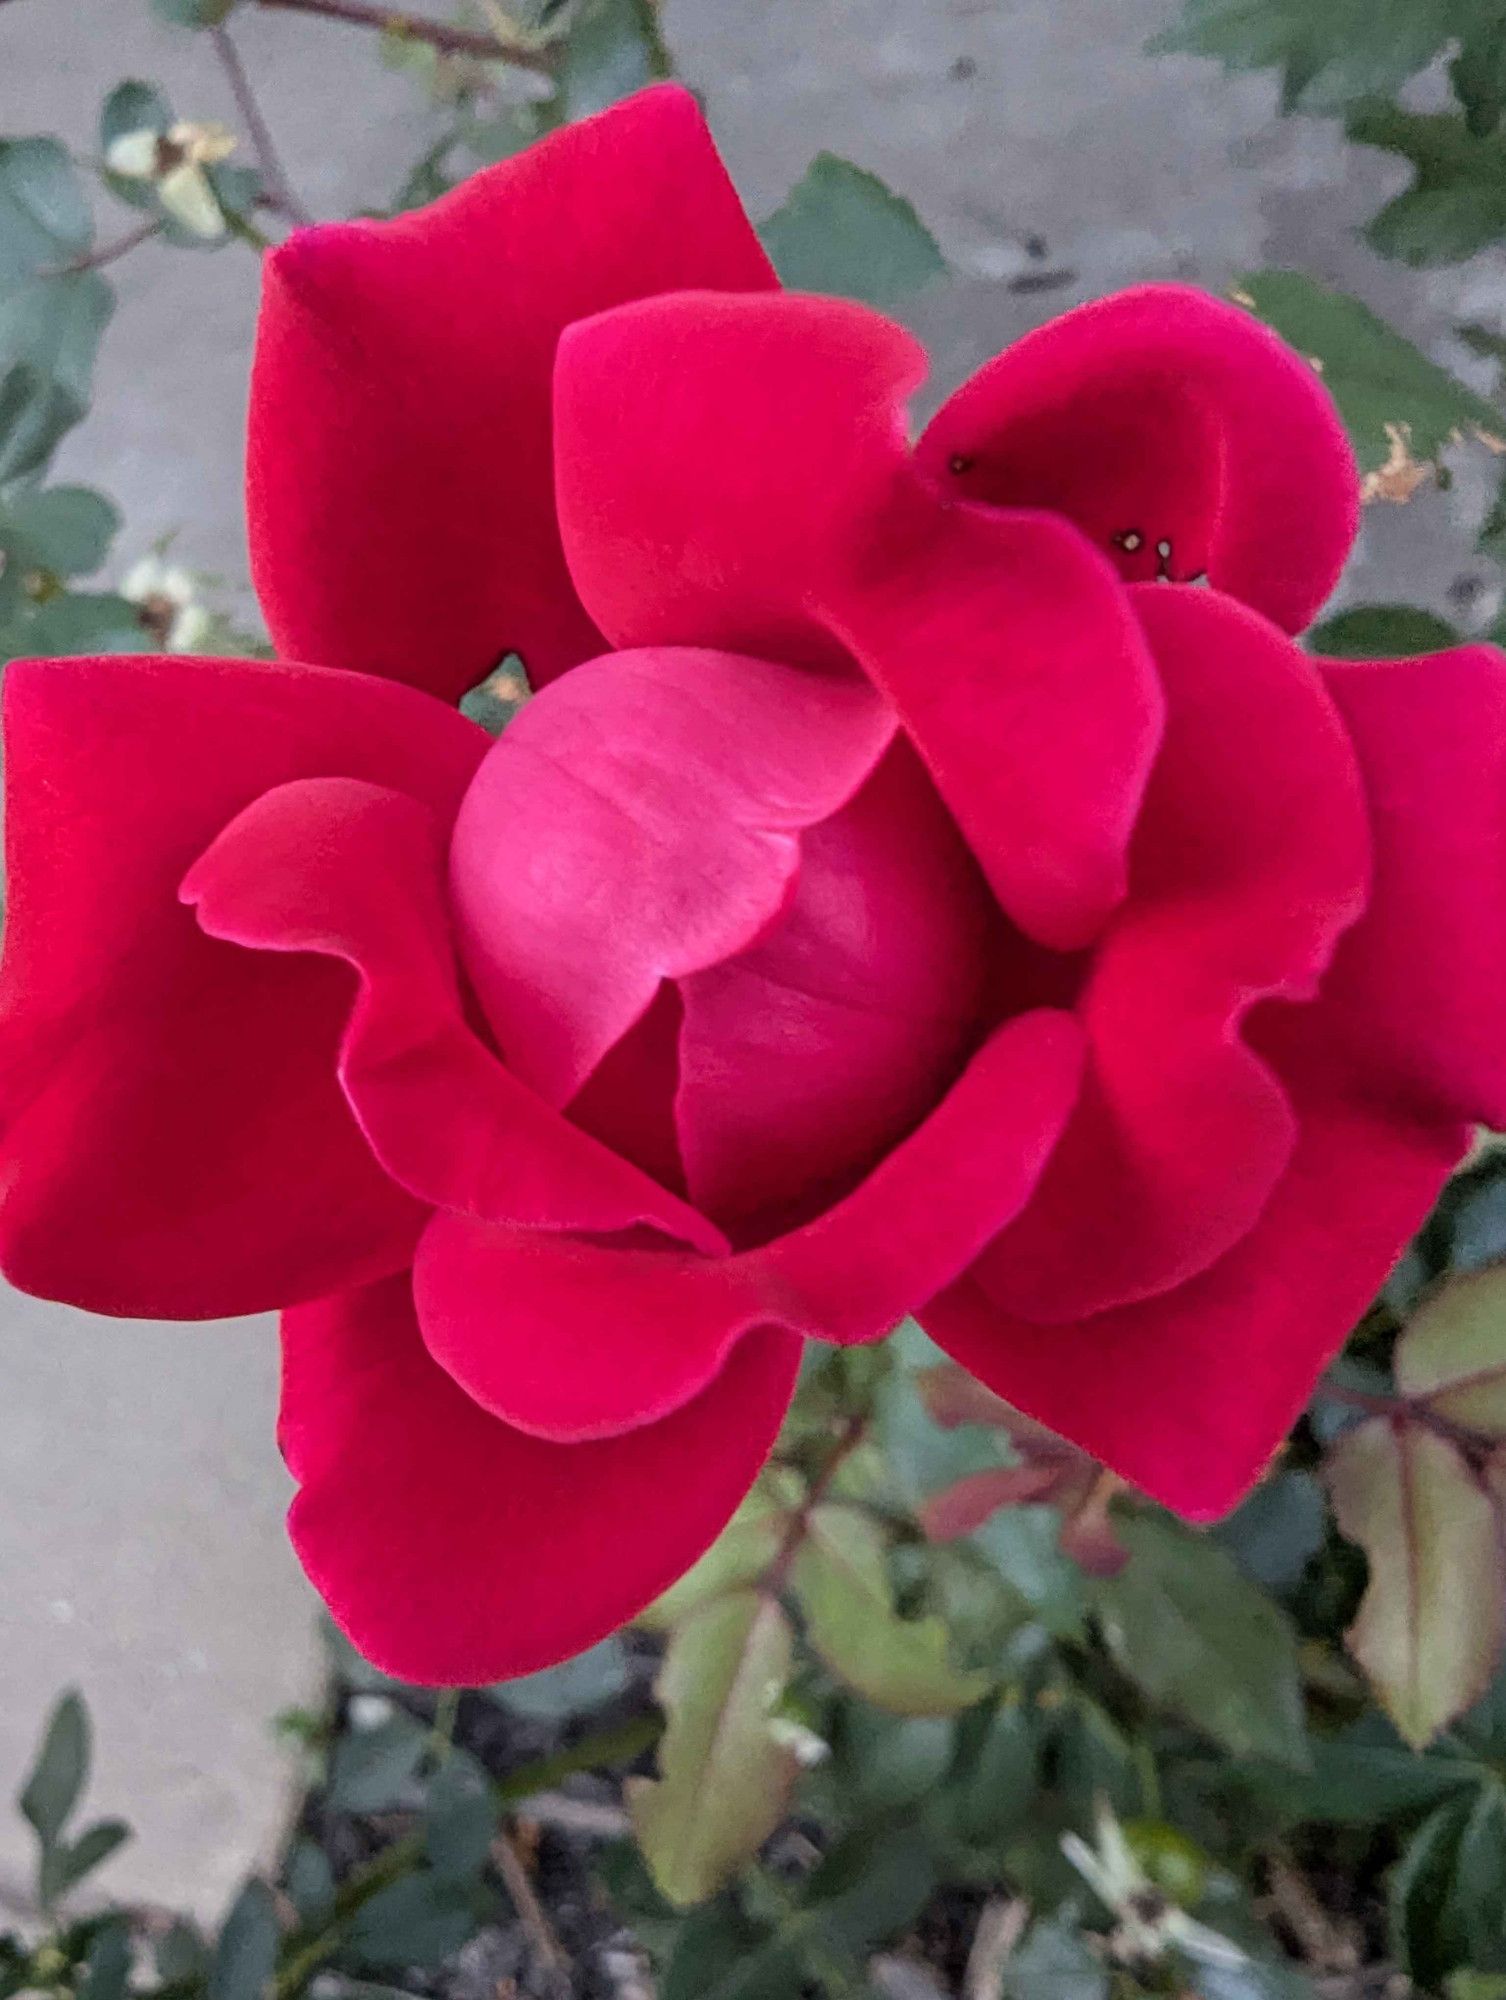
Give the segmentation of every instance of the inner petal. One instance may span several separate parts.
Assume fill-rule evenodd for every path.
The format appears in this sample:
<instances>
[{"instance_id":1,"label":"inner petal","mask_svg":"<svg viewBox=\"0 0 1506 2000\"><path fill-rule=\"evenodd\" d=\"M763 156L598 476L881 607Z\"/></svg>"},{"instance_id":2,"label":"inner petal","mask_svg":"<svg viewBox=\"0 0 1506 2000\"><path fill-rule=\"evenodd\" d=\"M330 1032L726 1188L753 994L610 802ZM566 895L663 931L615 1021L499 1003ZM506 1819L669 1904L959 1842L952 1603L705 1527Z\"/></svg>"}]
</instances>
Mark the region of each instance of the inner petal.
<instances>
[{"instance_id":1,"label":"inner petal","mask_svg":"<svg viewBox=\"0 0 1506 2000\"><path fill-rule=\"evenodd\" d=\"M863 789L841 811L804 833L795 892L781 920L749 948L680 982L684 1010L676 1116L689 1198L743 1240L764 1236L824 1207L929 1112L974 1050L983 1030L991 963L1003 925L982 877L912 748L899 738Z\"/></svg>"}]
</instances>

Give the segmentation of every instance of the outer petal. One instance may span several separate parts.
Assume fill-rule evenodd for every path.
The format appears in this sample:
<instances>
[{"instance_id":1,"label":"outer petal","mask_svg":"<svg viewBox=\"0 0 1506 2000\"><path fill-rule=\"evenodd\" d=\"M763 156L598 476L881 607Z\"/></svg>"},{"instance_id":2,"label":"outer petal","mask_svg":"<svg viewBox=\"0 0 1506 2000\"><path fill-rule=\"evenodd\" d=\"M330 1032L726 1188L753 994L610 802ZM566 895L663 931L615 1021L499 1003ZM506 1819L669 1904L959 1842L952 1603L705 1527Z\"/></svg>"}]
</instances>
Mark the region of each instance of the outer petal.
<instances>
[{"instance_id":1,"label":"outer petal","mask_svg":"<svg viewBox=\"0 0 1506 2000\"><path fill-rule=\"evenodd\" d=\"M1367 1092L1419 1117L1456 1117L1506 1127L1506 680L1506 654L1475 645L1410 661L1325 663L1326 679L1358 752L1374 828L1379 886L1370 916L1355 931L1323 988L1323 1010L1344 1023L1333 1039L1340 1059L1353 1063Z\"/></svg>"},{"instance_id":2,"label":"outer petal","mask_svg":"<svg viewBox=\"0 0 1506 2000\"><path fill-rule=\"evenodd\" d=\"M461 807L452 847L451 882L460 945L469 974L510 1066L553 1103L565 1103L650 1005L662 980L694 972L740 951L776 918L792 889L802 830L836 811L869 775L893 734L893 716L866 684L702 649L661 649L613 655L591 663L528 705L497 742Z\"/></svg>"},{"instance_id":3,"label":"outer petal","mask_svg":"<svg viewBox=\"0 0 1506 2000\"><path fill-rule=\"evenodd\" d=\"M347 1004L347 981L329 966L255 958L205 937L176 896L183 871L226 821L266 788L311 772L339 771L411 791L447 819L488 743L482 731L414 692L323 670L232 661L136 658L13 663L6 675L9 908L0 996L0 1255L14 1284L98 1311L191 1318L250 1312L365 1280L406 1262L423 1211L378 1168L345 1105L334 1076L334 1055Z\"/></svg>"},{"instance_id":4,"label":"outer petal","mask_svg":"<svg viewBox=\"0 0 1506 2000\"><path fill-rule=\"evenodd\" d=\"M1070 517L1134 579L1209 577L1216 587L1253 605L1290 632L1301 631L1333 586L1352 542L1358 518L1358 477L1342 425L1314 370L1248 313L1187 287L1151 284L1090 303L1032 333L989 362L942 407L920 443L919 458L934 477L967 497L1005 508L1046 507Z\"/></svg>"},{"instance_id":5,"label":"outer petal","mask_svg":"<svg viewBox=\"0 0 1506 2000\"><path fill-rule=\"evenodd\" d=\"M958 1073L982 1030L990 942L999 920L985 884L908 743L897 742L855 800L801 838L798 878L789 908L769 933L740 955L684 980L677 1120L688 1191L699 1206L730 1228L735 1221L768 1236L776 1218L814 1214L923 1117Z\"/></svg>"},{"instance_id":6,"label":"outer petal","mask_svg":"<svg viewBox=\"0 0 1506 2000\"><path fill-rule=\"evenodd\" d=\"M581 1446L552 1445L522 1435L484 1413L430 1360L419 1337L402 1277L284 1315L283 1442L299 1491L290 1513L291 1539L314 1585L359 1650L387 1672L421 1683L475 1685L544 1668L602 1638L654 1598L711 1543L755 1477L777 1433L796 1378L800 1343L785 1333L758 1331L740 1343L715 1383L674 1416L622 1438Z\"/></svg>"},{"instance_id":7,"label":"outer petal","mask_svg":"<svg viewBox=\"0 0 1506 2000\"><path fill-rule=\"evenodd\" d=\"M981 1259L974 1275L995 1301L1028 1319L1065 1321L1168 1289L1212 1263L1250 1228L1291 1156L1297 1132L1281 1080L1243 1041L1244 1017L1257 1001L1311 997L1343 931L1360 915L1369 882L1370 842L1358 771L1345 729L1309 657L1260 617L1210 592L1141 585L1133 592L1167 696L1167 731L1131 849L1130 897L1094 958L1078 1008L1093 1051L1085 1097L1028 1210Z\"/></svg>"},{"instance_id":8,"label":"outer petal","mask_svg":"<svg viewBox=\"0 0 1506 2000\"><path fill-rule=\"evenodd\" d=\"M1467 1143L1470 1120L1506 1116L1506 1047L1499 1032L1501 928L1492 915L1506 904L1506 659L1476 646L1417 661L1332 665L1327 674L1361 759L1374 834L1374 881L1366 915L1345 936L1315 1004L1262 1011L1250 1037L1286 1083L1301 1136L1292 1164L1251 1234L1209 1270L1170 1295L1059 1327L1032 1326L995 1310L971 1278L926 1311L932 1335L1001 1395L1081 1443L1157 1497L1197 1518L1221 1513L1258 1474L1436 1197Z\"/></svg>"},{"instance_id":9,"label":"outer petal","mask_svg":"<svg viewBox=\"0 0 1506 2000\"><path fill-rule=\"evenodd\" d=\"M1231 1508L1259 1475L1304 1407L1320 1370L1341 1346L1406 1243L1428 1213L1465 1142L1465 1128L1402 1123L1372 1107L1335 1098L1321 1074L1291 1090L1302 1136L1291 1165L1255 1228L1220 1263L1171 1294L1065 1325L1045 1327L1009 1316L969 1278L923 1312L924 1327L943 1348L1011 1403L1067 1436L1154 1497L1192 1519L1212 1519Z\"/></svg>"},{"instance_id":10,"label":"outer petal","mask_svg":"<svg viewBox=\"0 0 1506 2000\"><path fill-rule=\"evenodd\" d=\"M535 686L601 648L566 574L552 511L550 381L558 335L571 321L630 299L696 285L737 291L776 283L688 91L663 85L570 128L471 180L430 208L389 222L330 225L296 235L269 259L249 413L248 506L254 574L272 633L284 653L409 680L451 700L481 680L507 651L521 652Z\"/></svg>"},{"instance_id":11,"label":"outer petal","mask_svg":"<svg viewBox=\"0 0 1506 2000\"><path fill-rule=\"evenodd\" d=\"M341 960L358 974L360 988L339 1053L338 1077L372 1150L393 1178L423 1201L473 1215L535 1227L615 1231L649 1224L715 1253L726 1246L720 1232L625 1161L570 1125L507 1071L465 1020L443 898L445 830L415 799L355 780L314 779L282 786L258 798L224 830L189 872L181 890L207 933L259 951L313 953Z\"/></svg>"},{"instance_id":12,"label":"outer petal","mask_svg":"<svg viewBox=\"0 0 1506 2000\"><path fill-rule=\"evenodd\" d=\"M564 1440L608 1436L663 1416L697 1393L748 1329L773 1322L814 1337L850 1342L873 1339L959 1274L991 1234L1026 1201L1076 1095L1081 1041L1071 1017L1044 1010L1012 1022L986 1044L939 1108L850 1195L813 1221L755 1250L720 1261L481 1224L440 1213L421 1241L413 1279L420 1321L430 1352L481 1405L524 1430Z\"/></svg>"},{"instance_id":13,"label":"outer petal","mask_svg":"<svg viewBox=\"0 0 1506 2000\"><path fill-rule=\"evenodd\" d=\"M562 344L556 386L560 517L571 569L592 613L618 644L700 640L838 663L854 651L894 704L1006 910L1036 939L1061 950L1089 942L1124 889L1124 850L1158 738L1161 708L1152 665L1110 563L1060 521L949 507L914 472L905 441L904 400L922 376L922 355L907 333L858 305L812 297L684 297L643 302L574 327ZM621 396L622 380L666 385L663 395Z\"/></svg>"}]
</instances>

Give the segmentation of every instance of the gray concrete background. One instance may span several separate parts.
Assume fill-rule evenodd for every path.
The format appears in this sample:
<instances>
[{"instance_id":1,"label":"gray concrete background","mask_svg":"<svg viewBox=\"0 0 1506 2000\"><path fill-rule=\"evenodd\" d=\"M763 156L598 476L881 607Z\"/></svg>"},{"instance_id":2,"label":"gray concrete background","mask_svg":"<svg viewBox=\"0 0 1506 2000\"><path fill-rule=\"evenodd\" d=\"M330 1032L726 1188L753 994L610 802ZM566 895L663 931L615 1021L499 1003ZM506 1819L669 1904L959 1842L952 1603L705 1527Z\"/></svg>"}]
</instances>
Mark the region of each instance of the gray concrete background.
<instances>
[{"instance_id":1,"label":"gray concrete background","mask_svg":"<svg viewBox=\"0 0 1506 2000\"><path fill-rule=\"evenodd\" d=\"M1142 53L1178 0L667 0L664 24L685 76L701 88L733 171L756 215L770 210L816 150L831 147L876 170L916 203L961 275L917 304L912 318L931 343L939 391L1021 330L1078 299L1145 277L1180 276L1218 287L1255 265L1292 265L1359 292L1442 359L1468 367L1448 332L1459 314L1499 315L1506 289L1498 259L1425 278L1379 262L1354 230L1405 177L1393 162L1346 147L1331 122L1277 119L1269 77L1226 78L1209 63ZM134 1816L143 1838L112 1870L112 1886L134 1897L212 1907L276 1834L287 1781L266 1720L312 1677L309 1602L280 1538L284 1480L272 1445L273 1347L265 1325L177 1330L97 1323L11 1299L3 1306L0 1353L8 1404L0 1496L0 1792L11 1790L40 1715L59 1684L79 1680L100 1712L102 1740L95 1804ZM101 359L98 411L64 453L64 475L98 482L125 508L120 567L172 528L183 559L237 583L244 575L238 456L258 273L243 249L194 256L150 247L115 269L121 307ZM248 6L235 29L295 183L314 212L333 216L389 191L421 146L430 121L412 86L380 68L370 36ZM208 40L154 23L143 0L13 0L0 11L0 132L59 130L87 149L104 90L128 73L164 84L182 116L235 118ZM1482 507L1488 468L1478 453L1462 458L1455 493L1371 513L1349 584L1351 595L1409 596L1458 609L1493 573L1468 554L1467 518ZM1015 291L1032 233L1070 279L1048 294ZM0 1820L0 1890L17 1876L23 1854Z\"/></svg>"}]
</instances>

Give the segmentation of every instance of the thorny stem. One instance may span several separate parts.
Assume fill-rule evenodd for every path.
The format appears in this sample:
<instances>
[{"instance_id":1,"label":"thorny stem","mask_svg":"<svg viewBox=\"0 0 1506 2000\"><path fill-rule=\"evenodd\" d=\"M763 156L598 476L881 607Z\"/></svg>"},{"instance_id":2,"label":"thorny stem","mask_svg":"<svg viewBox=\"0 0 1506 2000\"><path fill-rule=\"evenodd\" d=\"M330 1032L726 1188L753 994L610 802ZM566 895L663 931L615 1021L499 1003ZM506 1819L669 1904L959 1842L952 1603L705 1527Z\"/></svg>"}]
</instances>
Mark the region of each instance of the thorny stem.
<instances>
[{"instance_id":1,"label":"thorny stem","mask_svg":"<svg viewBox=\"0 0 1506 2000\"><path fill-rule=\"evenodd\" d=\"M829 1455L814 1479L801 1505L791 1518L779 1547L759 1586L766 1596L775 1597L783 1590L791 1568L808 1531L810 1517L825 1498L842 1464L863 1439L866 1431L866 1418L855 1415L848 1418Z\"/></svg>"},{"instance_id":2,"label":"thorny stem","mask_svg":"<svg viewBox=\"0 0 1506 2000\"><path fill-rule=\"evenodd\" d=\"M362 0L255 0L262 7L301 12L401 36L424 43L445 53L469 55L483 60L500 61L547 74L552 70L549 58L543 52L504 41L487 33L409 17L398 9Z\"/></svg>"},{"instance_id":3,"label":"thorny stem","mask_svg":"<svg viewBox=\"0 0 1506 2000\"><path fill-rule=\"evenodd\" d=\"M339 1949L349 1920L383 1889L404 1876L423 1859L424 1835L412 1832L393 1843L346 1877L338 1889L328 1922L313 1932L298 1931L286 1940L271 2000L292 2000ZM664 1730L658 1716L642 1716L611 1730L602 1731L552 1755L529 1762L497 1781L492 1792L499 1807L510 1811L540 1792L550 1790L566 1776L607 1765L628 1762L653 1744ZM436 1713L436 1731L443 1719Z\"/></svg>"},{"instance_id":4,"label":"thorny stem","mask_svg":"<svg viewBox=\"0 0 1506 2000\"><path fill-rule=\"evenodd\" d=\"M1363 1390L1325 1376L1320 1383L1320 1393L1329 1400L1388 1419L1395 1425L1416 1425L1430 1430L1469 1453L1488 1455L1500 1448L1501 1438L1449 1418L1434 1409L1423 1399Z\"/></svg>"},{"instance_id":5,"label":"thorny stem","mask_svg":"<svg viewBox=\"0 0 1506 2000\"><path fill-rule=\"evenodd\" d=\"M239 53L227 28L220 23L211 29L211 37L261 169L265 197L269 205L295 224L308 225L313 218L293 191Z\"/></svg>"}]
</instances>

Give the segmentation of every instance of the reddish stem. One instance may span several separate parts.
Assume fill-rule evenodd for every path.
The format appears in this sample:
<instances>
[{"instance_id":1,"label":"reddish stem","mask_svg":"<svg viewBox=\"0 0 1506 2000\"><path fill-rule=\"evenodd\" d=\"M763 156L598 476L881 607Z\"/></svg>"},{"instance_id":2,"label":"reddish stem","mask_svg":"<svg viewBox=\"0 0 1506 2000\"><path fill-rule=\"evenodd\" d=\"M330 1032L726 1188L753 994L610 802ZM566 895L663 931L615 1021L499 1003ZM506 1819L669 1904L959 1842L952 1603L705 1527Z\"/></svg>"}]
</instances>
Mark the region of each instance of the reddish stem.
<instances>
[{"instance_id":1,"label":"reddish stem","mask_svg":"<svg viewBox=\"0 0 1506 2000\"><path fill-rule=\"evenodd\" d=\"M841 1466L865 1436L866 1422L861 1416L849 1418L826 1461L814 1479L802 1503L788 1524L782 1541L761 1581L760 1588L766 1596L776 1596L783 1590L793 1563L805 1538L811 1516L827 1495Z\"/></svg>"},{"instance_id":2,"label":"reddish stem","mask_svg":"<svg viewBox=\"0 0 1506 2000\"><path fill-rule=\"evenodd\" d=\"M552 68L547 54L500 41L495 36L446 24L411 18L398 9L358 0L255 0L262 7L299 12L420 41L446 53L468 55L484 60L505 61L517 66L548 74Z\"/></svg>"},{"instance_id":3,"label":"reddish stem","mask_svg":"<svg viewBox=\"0 0 1506 2000\"><path fill-rule=\"evenodd\" d=\"M1364 1390L1323 1377L1319 1392L1326 1398L1389 1420L1394 1424L1414 1424L1430 1430L1469 1453L1489 1455L1501 1447L1501 1439L1444 1416L1422 1399Z\"/></svg>"}]
</instances>

